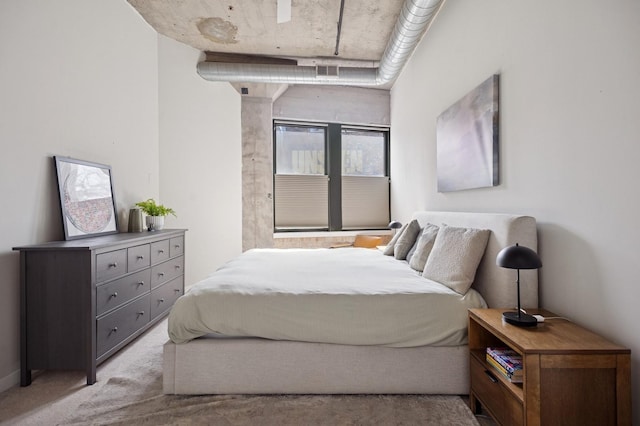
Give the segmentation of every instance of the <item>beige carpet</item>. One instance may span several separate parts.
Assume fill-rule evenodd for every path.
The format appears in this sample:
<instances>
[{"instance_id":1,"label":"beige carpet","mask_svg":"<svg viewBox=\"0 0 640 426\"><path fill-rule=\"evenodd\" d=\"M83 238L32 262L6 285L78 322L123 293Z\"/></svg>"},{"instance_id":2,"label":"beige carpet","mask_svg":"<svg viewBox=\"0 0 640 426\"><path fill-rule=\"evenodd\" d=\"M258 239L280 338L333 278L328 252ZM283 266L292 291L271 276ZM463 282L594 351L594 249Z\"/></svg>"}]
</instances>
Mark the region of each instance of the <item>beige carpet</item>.
<instances>
[{"instance_id":1,"label":"beige carpet","mask_svg":"<svg viewBox=\"0 0 640 426\"><path fill-rule=\"evenodd\" d=\"M167 339L165 320L110 360L98 368L98 382L92 386L84 386L85 380L81 372L44 372L35 377L32 385L25 388L16 387L0 394L0 423L32 425L76 424L81 425L123 424L174 425L198 424L217 425L466 425L478 425L477 420L460 397L413 395L402 396L382 395L342 395L320 396L307 395L245 396L171 396L162 394L162 345Z\"/></svg>"}]
</instances>

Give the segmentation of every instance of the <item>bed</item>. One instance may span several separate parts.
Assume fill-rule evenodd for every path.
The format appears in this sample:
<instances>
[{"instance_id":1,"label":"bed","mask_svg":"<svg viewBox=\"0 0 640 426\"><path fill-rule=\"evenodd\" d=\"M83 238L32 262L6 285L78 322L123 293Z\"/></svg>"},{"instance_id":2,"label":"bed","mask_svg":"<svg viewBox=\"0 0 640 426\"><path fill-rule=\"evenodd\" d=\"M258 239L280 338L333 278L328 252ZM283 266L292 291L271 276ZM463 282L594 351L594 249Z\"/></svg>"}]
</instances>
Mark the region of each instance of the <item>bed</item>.
<instances>
[{"instance_id":1,"label":"bed","mask_svg":"<svg viewBox=\"0 0 640 426\"><path fill-rule=\"evenodd\" d=\"M496 255L503 247L517 243L537 249L536 220L528 216L480 213L416 212L413 217L423 230L432 224L449 229L489 230L479 255L471 288L447 287L410 268L407 262L371 249L251 250L233 260L208 278L196 284L176 302L169 318L170 341L164 345L163 390L169 394L467 394L469 370L468 348L466 344L466 309L476 307L502 307L511 309L517 299L514 272L495 266ZM537 271L521 271L523 307L538 307ZM424 269L437 270L432 251ZM319 275L323 280L310 280Z\"/></svg>"}]
</instances>

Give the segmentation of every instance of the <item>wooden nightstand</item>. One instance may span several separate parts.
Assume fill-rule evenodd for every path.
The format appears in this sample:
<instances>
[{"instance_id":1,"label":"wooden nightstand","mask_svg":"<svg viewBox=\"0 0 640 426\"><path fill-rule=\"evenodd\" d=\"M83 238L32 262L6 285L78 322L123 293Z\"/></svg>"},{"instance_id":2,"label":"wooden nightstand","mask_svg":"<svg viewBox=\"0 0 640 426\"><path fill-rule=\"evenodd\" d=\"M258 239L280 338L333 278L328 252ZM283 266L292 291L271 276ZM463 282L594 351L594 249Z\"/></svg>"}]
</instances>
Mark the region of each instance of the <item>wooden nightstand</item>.
<instances>
[{"instance_id":1,"label":"wooden nightstand","mask_svg":"<svg viewBox=\"0 0 640 426\"><path fill-rule=\"evenodd\" d=\"M630 350L610 342L600 336L564 319L551 319L531 328L521 328L502 322L502 309L470 309L469 314L469 337L471 381L470 404L472 411L479 413L480 405L501 425L631 425L631 395ZM524 384L511 383L486 362L486 347L509 347L523 356ZM529 313L552 317L557 315L542 309Z\"/></svg>"}]
</instances>

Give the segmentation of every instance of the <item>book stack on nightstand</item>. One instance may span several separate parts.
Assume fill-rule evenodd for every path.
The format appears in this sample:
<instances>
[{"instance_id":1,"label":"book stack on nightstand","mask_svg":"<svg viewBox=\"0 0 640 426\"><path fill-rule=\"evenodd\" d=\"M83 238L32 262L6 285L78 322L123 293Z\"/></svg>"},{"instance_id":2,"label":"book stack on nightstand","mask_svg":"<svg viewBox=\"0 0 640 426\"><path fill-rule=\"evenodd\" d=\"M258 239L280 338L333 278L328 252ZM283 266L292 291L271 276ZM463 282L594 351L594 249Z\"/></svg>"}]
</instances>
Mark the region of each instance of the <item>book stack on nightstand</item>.
<instances>
[{"instance_id":1,"label":"book stack on nightstand","mask_svg":"<svg viewBox=\"0 0 640 426\"><path fill-rule=\"evenodd\" d=\"M483 408L501 425L631 425L631 395L630 350L615 344L565 319L553 319L540 323L537 327L521 328L502 321L502 309L470 309L469 314L469 337L471 386L469 399L472 410L477 414ZM505 367L502 372L491 360L498 361L496 348L510 355L513 368L509 378L509 369ZM538 310L529 313L552 317L558 317L549 311ZM514 365L520 362L520 374ZM522 379L514 379L519 373Z\"/></svg>"},{"instance_id":2,"label":"book stack on nightstand","mask_svg":"<svg viewBox=\"0 0 640 426\"><path fill-rule=\"evenodd\" d=\"M523 383L522 357L519 354L507 347L487 347L486 362L511 383Z\"/></svg>"}]
</instances>

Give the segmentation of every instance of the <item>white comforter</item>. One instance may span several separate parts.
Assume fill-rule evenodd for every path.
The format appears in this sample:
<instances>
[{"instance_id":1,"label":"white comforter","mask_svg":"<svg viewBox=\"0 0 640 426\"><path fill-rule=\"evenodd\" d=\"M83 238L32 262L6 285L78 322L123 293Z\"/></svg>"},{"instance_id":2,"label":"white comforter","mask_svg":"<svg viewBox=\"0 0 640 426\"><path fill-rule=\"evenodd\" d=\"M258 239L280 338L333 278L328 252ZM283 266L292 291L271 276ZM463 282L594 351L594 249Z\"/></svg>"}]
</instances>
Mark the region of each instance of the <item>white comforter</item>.
<instances>
[{"instance_id":1,"label":"white comforter","mask_svg":"<svg viewBox=\"0 0 640 426\"><path fill-rule=\"evenodd\" d=\"M177 300L169 316L169 336L174 343L182 343L207 334L215 333L230 336L251 336L271 339L358 345L378 345L394 347L435 346L449 346L465 344L467 336L467 309L487 307L479 293L472 289L465 295L461 295L438 283L424 278L404 261L399 261L376 250L357 248L336 249L253 249L230 261L209 277L191 287L188 292Z\"/></svg>"}]
</instances>

